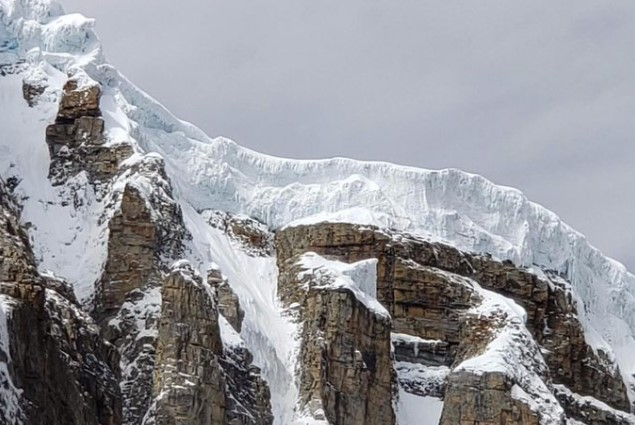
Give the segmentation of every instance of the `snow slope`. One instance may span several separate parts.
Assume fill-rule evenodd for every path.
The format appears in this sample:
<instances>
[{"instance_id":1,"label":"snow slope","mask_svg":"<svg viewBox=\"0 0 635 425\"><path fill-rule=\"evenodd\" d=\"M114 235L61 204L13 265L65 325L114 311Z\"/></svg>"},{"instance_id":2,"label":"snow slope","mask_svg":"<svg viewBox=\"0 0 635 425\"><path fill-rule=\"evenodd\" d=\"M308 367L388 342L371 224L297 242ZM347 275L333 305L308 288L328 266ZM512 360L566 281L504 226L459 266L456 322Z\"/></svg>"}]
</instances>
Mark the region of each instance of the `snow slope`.
<instances>
[{"instance_id":1,"label":"snow slope","mask_svg":"<svg viewBox=\"0 0 635 425\"><path fill-rule=\"evenodd\" d=\"M635 277L621 264L607 257L549 210L531 202L518 190L495 185L482 177L452 169L431 171L376 162L363 162L340 158L310 161L275 158L250 151L225 138L211 139L193 125L174 118L164 107L142 92L106 62L99 41L92 30L93 21L78 15L64 15L57 3L47 0L0 0L0 63L10 57L25 58L31 79L48 79L52 98L32 111L19 96L19 80L0 78L3 138L0 142L0 173L7 178L14 170L25 175L21 190L31 199L25 202L25 219L34 223L41 245L37 250L43 266L72 281L83 299L90 298L90 277L99 272L101 248L91 242L101 234L91 209L78 212L61 209L46 212L48 198L58 196L45 180L47 154L43 138L45 124L51 121L51 108L63 76L82 70L104 87L102 107L110 140L132 140L141 152L156 152L165 158L178 200L187 212L191 233L198 233L196 257L226 257L220 267L235 268L233 280L243 282L240 296L253 300L255 306L270 302L271 293L249 285L248 276L238 269L241 261L220 248L224 243L200 230L195 210L210 208L251 215L275 229L296 221L343 220L375 224L442 240L465 250L487 252L520 265L559 272L568 278L582 303L588 339L595 347L614 352L625 376L635 374ZM260 324L253 317L244 337L252 346L261 337L276 345L271 325L287 326L269 307L271 323ZM268 374L275 374L275 361L256 358ZM62 227L48 223L50 216L65 217ZM58 246L64 240L72 247L62 252ZM271 358L285 358L284 350ZM82 258L84 252L90 252L90 258ZM266 280L271 284L270 268ZM84 229L91 229L85 237Z\"/></svg>"},{"instance_id":2,"label":"snow slope","mask_svg":"<svg viewBox=\"0 0 635 425\"><path fill-rule=\"evenodd\" d=\"M431 397L422 397L399 390L399 400L397 404L398 418L398 425L420 424L418 425L438 425L442 414L443 403L441 400Z\"/></svg>"},{"instance_id":3,"label":"snow slope","mask_svg":"<svg viewBox=\"0 0 635 425\"><path fill-rule=\"evenodd\" d=\"M14 384L11 379L7 365L10 360L9 336L7 326L7 316L11 315L12 303L11 298L4 295L0 295L0 355L6 359L7 363L0 361L0 402L4 402L5 404L0 403L0 408L2 408L2 412L0 412L0 419L4 419L10 421L16 421L21 418L20 400L21 392Z\"/></svg>"}]
</instances>

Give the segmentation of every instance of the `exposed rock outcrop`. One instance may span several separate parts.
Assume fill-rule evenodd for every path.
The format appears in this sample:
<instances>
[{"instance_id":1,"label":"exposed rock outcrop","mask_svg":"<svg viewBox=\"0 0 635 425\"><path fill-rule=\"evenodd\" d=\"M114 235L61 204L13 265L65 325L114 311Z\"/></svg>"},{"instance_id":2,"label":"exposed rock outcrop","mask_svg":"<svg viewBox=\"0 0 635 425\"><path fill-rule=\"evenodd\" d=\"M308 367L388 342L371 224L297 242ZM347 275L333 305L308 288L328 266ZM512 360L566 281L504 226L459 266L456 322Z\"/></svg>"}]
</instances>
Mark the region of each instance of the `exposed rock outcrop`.
<instances>
[{"instance_id":1,"label":"exposed rock outcrop","mask_svg":"<svg viewBox=\"0 0 635 425\"><path fill-rule=\"evenodd\" d=\"M261 370L252 363L252 354L244 346L232 346L226 343L223 356L219 359L225 375L226 391L229 396L225 418L223 424L230 425L271 425L274 421L271 405L271 394L268 386L262 377Z\"/></svg>"},{"instance_id":2,"label":"exposed rock outcrop","mask_svg":"<svg viewBox=\"0 0 635 425\"><path fill-rule=\"evenodd\" d=\"M104 135L104 123L99 106L101 95L101 89L99 85L84 75L78 75L68 80L63 89L58 112L55 123L48 126L46 130L46 139L51 159L49 174L51 181L54 185L64 184L67 180L85 170L90 182L96 183L113 178L118 173L120 164L132 155L133 151L129 144L107 144ZM29 96L34 89L27 89Z\"/></svg>"},{"instance_id":3,"label":"exposed rock outcrop","mask_svg":"<svg viewBox=\"0 0 635 425\"><path fill-rule=\"evenodd\" d=\"M156 258L159 250L158 246L157 227L154 221L149 207L137 188L131 185L126 185L122 195L119 209L112 218L109 223L108 256L101 282L98 286L98 292L96 296L98 315L102 321L109 319L121 308L127 296L132 290L141 288L152 280L155 286L160 279L161 270L157 267Z\"/></svg>"},{"instance_id":4,"label":"exposed rock outcrop","mask_svg":"<svg viewBox=\"0 0 635 425\"><path fill-rule=\"evenodd\" d=\"M467 312L480 302L469 287L456 282L465 277L518 303L526 311L526 325L535 344L541 348L547 369L544 381L548 387L552 381L564 385L575 392L596 398L619 410L629 412L626 389L616 365L600 350L594 351L585 340L583 328L577 316L577 306L566 281L555 275L540 277L509 262L498 261L488 256L466 253L440 243L375 228L342 223L322 223L281 229L276 235L276 247L280 262L309 251L350 263L371 258L377 259L377 299L391 312L394 332L417 337L424 341L442 341L442 350L438 353L436 343L424 343L415 348L406 340L395 345L397 360L434 367L442 365L457 367L462 359L480 355L490 341L476 329L466 325ZM445 400L449 400L468 390L454 391L463 379L469 388L470 382L478 388L487 389L493 378L497 383L492 387L501 392L498 404L513 413L505 416L517 421L530 421L531 414L511 399L511 390L517 386L509 377L485 378L467 377L464 372L458 377L450 374L448 382L452 383ZM449 424L464 417L446 415ZM523 423L505 419L509 423ZM474 405L471 413L477 414Z\"/></svg>"},{"instance_id":5,"label":"exposed rock outcrop","mask_svg":"<svg viewBox=\"0 0 635 425\"><path fill-rule=\"evenodd\" d=\"M219 268L213 268L208 271L207 281L210 286L215 289L217 297L219 311L231 325L238 334L242 327L242 322L244 318L244 312L241 307L239 299L227 281L222 275Z\"/></svg>"},{"instance_id":6,"label":"exposed rock outcrop","mask_svg":"<svg viewBox=\"0 0 635 425\"><path fill-rule=\"evenodd\" d=\"M247 253L254 256L269 256L273 254L274 250L274 243L272 234L264 224L248 216L233 214L221 211L213 210L205 210L201 214L210 226L223 231L237 244Z\"/></svg>"},{"instance_id":7,"label":"exposed rock outcrop","mask_svg":"<svg viewBox=\"0 0 635 425\"><path fill-rule=\"evenodd\" d=\"M46 91L46 86L41 84L34 84L27 81L24 81L22 86L23 96L29 107L34 107L38 103L40 96Z\"/></svg>"},{"instance_id":8,"label":"exposed rock outcrop","mask_svg":"<svg viewBox=\"0 0 635 425\"><path fill-rule=\"evenodd\" d=\"M176 265L163 284L161 315L158 331L156 366L154 372L153 394L155 398L156 425L190 424L195 425L223 424L228 401L225 391L225 381L219 362L223 349L218 322L218 311L209 289L204 287L202 279L193 270L189 264L181 263Z\"/></svg>"},{"instance_id":9,"label":"exposed rock outcrop","mask_svg":"<svg viewBox=\"0 0 635 425\"><path fill-rule=\"evenodd\" d=\"M155 344L161 301L159 289L170 262L182 256L184 240L187 236L182 220L180 208L171 198L171 188L163 170L164 164L161 158L148 155L121 171L125 184L119 199L118 206L108 224L109 232L107 258L101 278L97 285L95 299L95 314L102 326L102 335L118 347L122 357L122 364L130 366L124 368L122 388L125 397L124 416L126 423L134 424L140 422L151 401L152 376L155 354Z\"/></svg>"},{"instance_id":10,"label":"exposed rock outcrop","mask_svg":"<svg viewBox=\"0 0 635 425\"><path fill-rule=\"evenodd\" d=\"M423 364L433 366L440 366L452 364L452 360L449 356L449 349L450 345L447 341L424 339L406 334L393 333L392 340L396 360L414 364Z\"/></svg>"},{"instance_id":11,"label":"exposed rock outcrop","mask_svg":"<svg viewBox=\"0 0 635 425\"><path fill-rule=\"evenodd\" d=\"M567 414L574 419L588 425L635 425L635 416L627 414L625 412L614 409L606 404L588 396L583 396L573 393L568 389L560 384L555 387L555 393L561 404L567 408Z\"/></svg>"},{"instance_id":12,"label":"exposed rock outcrop","mask_svg":"<svg viewBox=\"0 0 635 425\"><path fill-rule=\"evenodd\" d=\"M159 425L271 425L273 418L270 411L268 388L260 377L258 369L251 366L251 356L246 349L236 348L225 349L221 337L218 311L212 290L187 262L180 262L175 265L163 284L162 293L163 299L157 344L157 353L153 392L155 400L145 423L153 423Z\"/></svg>"},{"instance_id":13,"label":"exposed rock outcrop","mask_svg":"<svg viewBox=\"0 0 635 425\"><path fill-rule=\"evenodd\" d=\"M491 372L477 373L462 371L450 375L446 395L441 425L467 424L508 425L542 425L537 412L531 410L526 402L512 396L515 387L513 381L505 373Z\"/></svg>"},{"instance_id":14,"label":"exposed rock outcrop","mask_svg":"<svg viewBox=\"0 0 635 425\"><path fill-rule=\"evenodd\" d=\"M4 323L0 323L7 338L0 337L0 360L11 359L6 370L0 369L0 381L6 391L0 391L0 419L7 424L18 423L28 425L121 425L121 400L118 382L118 356L115 349L101 340L98 329L89 316L80 309L66 284L49 276L43 277L37 272L26 234L19 224L18 211L0 180L0 308Z\"/></svg>"},{"instance_id":15,"label":"exposed rock outcrop","mask_svg":"<svg viewBox=\"0 0 635 425\"><path fill-rule=\"evenodd\" d=\"M552 392L550 373L538 345L526 327L526 313L516 303L497 294L478 287L476 282L466 278L455 277L478 290L482 301L479 305L463 314L460 319L460 342L448 380L440 425L463 423L505 424L511 425L536 424L562 425L565 421L564 412Z\"/></svg>"},{"instance_id":16,"label":"exposed rock outcrop","mask_svg":"<svg viewBox=\"0 0 635 425\"><path fill-rule=\"evenodd\" d=\"M96 286L94 301L94 315L102 326L102 336L116 346L121 356L122 374L120 381L123 398L123 422L127 425L158 423L164 424L181 423L248 425L269 425L272 421L268 388L260 376L260 370L251 364L251 354L243 347L224 348L218 326L218 306L214 297L219 296L221 310L236 329L240 329L243 314L238 299L222 278L214 284L215 291L188 267L170 270L170 263L183 257L186 242L190 237L185 228L180 206L175 202L163 159L154 154L132 156L132 150L126 143L114 145L106 139L100 109L101 87L81 74L69 80L64 87L55 124L47 128L47 141L51 155L50 178L54 184L63 184L76 174L84 172L99 194L104 194L106 207L101 219L108 220L107 254L103 272ZM240 227L241 220L235 220L228 228L255 251L264 249L256 236L248 237L249 231ZM81 197L72 201L81 204Z\"/></svg>"},{"instance_id":17,"label":"exposed rock outcrop","mask_svg":"<svg viewBox=\"0 0 635 425\"><path fill-rule=\"evenodd\" d=\"M287 307L298 306L297 317L301 324L301 344L297 368L300 396L300 411L317 420L327 420L332 424L368 425L375 424L395 424L395 418L391 402L393 391L394 374L392 366L390 334L390 318L387 312L373 310L357 297L353 290L337 285L338 275L326 267L312 268L302 263L302 256L296 256L280 261L279 296Z\"/></svg>"}]
</instances>

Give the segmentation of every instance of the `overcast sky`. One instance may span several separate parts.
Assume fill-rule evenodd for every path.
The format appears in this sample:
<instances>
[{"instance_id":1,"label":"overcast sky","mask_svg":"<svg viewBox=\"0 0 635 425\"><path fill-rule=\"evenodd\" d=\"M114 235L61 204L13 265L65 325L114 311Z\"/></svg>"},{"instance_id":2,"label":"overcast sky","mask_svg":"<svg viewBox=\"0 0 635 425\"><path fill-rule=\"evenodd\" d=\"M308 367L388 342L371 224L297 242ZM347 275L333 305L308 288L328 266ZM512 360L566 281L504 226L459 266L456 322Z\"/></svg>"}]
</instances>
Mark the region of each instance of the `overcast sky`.
<instances>
[{"instance_id":1,"label":"overcast sky","mask_svg":"<svg viewBox=\"0 0 635 425\"><path fill-rule=\"evenodd\" d=\"M635 270L635 12L635 0L522 1L338 0L182 0L61 0L67 10L97 18L97 29L109 60L130 79L168 107L176 115L201 127L211 136L224 135L245 146L273 155L300 158L341 156L394 162L426 168L454 167L481 174L499 184L518 187L533 200L546 206L588 237L593 244Z\"/></svg>"}]
</instances>

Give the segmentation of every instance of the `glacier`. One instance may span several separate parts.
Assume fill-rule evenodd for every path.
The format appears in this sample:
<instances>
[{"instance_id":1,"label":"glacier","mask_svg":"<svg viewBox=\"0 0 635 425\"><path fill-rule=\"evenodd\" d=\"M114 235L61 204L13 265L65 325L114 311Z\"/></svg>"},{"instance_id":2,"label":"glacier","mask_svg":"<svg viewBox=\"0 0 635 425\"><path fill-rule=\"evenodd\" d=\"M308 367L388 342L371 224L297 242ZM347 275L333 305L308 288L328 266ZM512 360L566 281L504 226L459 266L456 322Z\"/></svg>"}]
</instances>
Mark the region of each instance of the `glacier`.
<instances>
[{"instance_id":1,"label":"glacier","mask_svg":"<svg viewBox=\"0 0 635 425\"><path fill-rule=\"evenodd\" d=\"M0 126L4 129L0 141L0 174L4 180L18 174L22 179L18 189L22 197L24 220L32 224L34 245L42 270L49 270L73 283L79 299L90 300L93 282L103 266L106 232L99 219L103 205L96 199L80 208L56 204L61 189L51 187L47 178L48 156L43 129L53 120L60 90L67 75L82 75L101 84L103 89L102 110L109 142L128 141L140 154L155 153L163 157L193 240L192 262L202 268L215 261L236 285L241 300L247 300L246 325L241 335L261 365L274 394L290 384L293 326L281 314L275 300L275 263L235 257L229 242L205 226L198 212L209 208L253 216L273 230L303 222L342 221L377 225L445 242L463 250L488 253L540 273L553 270L570 281L583 313L581 318L589 344L616 359L627 383L635 384L635 277L622 264L604 255L554 213L526 198L519 190L490 183L486 178L454 169L426 170L380 162L363 162L350 159L298 160L278 158L257 153L225 138L211 138L191 124L174 117L166 108L135 86L107 62L99 39L93 30L94 21L77 14L65 15L58 2L46 0L0 0L0 66L18 61L31 81L46 81L48 98L31 110L21 97L21 77L0 78ZM295 389L273 401L278 412L288 411ZM259 273L263 286L253 285L249 268ZM274 349L275 356L259 349L263 344Z\"/></svg>"}]
</instances>

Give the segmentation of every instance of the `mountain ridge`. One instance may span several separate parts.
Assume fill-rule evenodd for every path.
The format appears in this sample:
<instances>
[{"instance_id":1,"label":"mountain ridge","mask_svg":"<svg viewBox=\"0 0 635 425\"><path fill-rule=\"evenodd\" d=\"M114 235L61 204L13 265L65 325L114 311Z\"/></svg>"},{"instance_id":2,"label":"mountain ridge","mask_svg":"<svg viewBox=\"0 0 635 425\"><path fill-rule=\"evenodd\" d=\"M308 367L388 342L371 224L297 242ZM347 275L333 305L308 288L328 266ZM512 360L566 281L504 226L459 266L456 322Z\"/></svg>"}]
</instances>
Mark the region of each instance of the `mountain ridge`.
<instances>
[{"instance_id":1,"label":"mountain ridge","mask_svg":"<svg viewBox=\"0 0 635 425\"><path fill-rule=\"evenodd\" d=\"M48 270L68 280L84 307L94 302L104 262L109 254L104 248L113 231L108 226L120 197L129 185L138 189L143 200L166 195L183 213L185 254L201 272L218 261L247 309L244 331L240 332L272 388L274 412L293 409L294 396L280 396L280 391L289 381L289 377L277 377L279 365L288 361L287 340L279 333L295 326L281 315L275 294L276 264L241 254L231 258L231 242L217 230L209 230L199 211L215 209L256 218L273 231L300 224L356 220L359 225L372 225L447 243L467 252L484 252L530 269L538 276L553 270L571 282L581 307L580 317L588 344L617 361L627 382L634 383L635 363L630 357L635 350L635 277L616 261L606 257L550 211L530 201L516 189L497 186L482 177L452 169L432 171L378 162L362 162L341 158L318 160L286 160L256 153L224 138L211 139L193 125L180 120L118 73L105 59L98 39L92 30L94 21L75 14L65 16L57 3L44 0L1 0L0 58L20 71L1 78L3 110L12 111L1 121L8 134L0 145L2 177L19 179L14 193L22 206L22 220L31 225L29 233L41 272ZM67 77L77 82L80 91L95 84L101 87L98 109L103 122L104 150L127 145L132 154L118 164L111 193L102 193L86 173L64 174L60 185L49 186L49 155L43 142L46 126L55 120ZM249 285L250 277L242 268L265 275L269 285L259 294ZM261 352L261 337L281 351L271 359ZM35 107L29 108L22 98L25 83L33 88ZM266 329L258 320L265 315L278 329ZM162 213L151 208L150 215L160 217Z\"/></svg>"}]
</instances>

